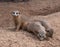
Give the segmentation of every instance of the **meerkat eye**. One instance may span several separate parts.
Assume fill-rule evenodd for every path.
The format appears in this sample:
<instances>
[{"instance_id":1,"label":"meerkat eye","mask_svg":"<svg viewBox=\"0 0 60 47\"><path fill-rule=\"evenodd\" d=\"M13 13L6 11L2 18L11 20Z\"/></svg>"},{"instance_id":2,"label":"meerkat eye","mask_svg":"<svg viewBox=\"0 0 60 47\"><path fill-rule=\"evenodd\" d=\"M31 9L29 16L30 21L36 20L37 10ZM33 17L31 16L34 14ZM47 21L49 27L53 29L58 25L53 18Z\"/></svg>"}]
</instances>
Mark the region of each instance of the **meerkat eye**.
<instances>
[{"instance_id":1,"label":"meerkat eye","mask_svg":"<svg viewBox=\"0 0 60 47\"><path fill-rule=\"evenodd\" d=\"M21 13L17 13L15 14L19 14Z\"/></svg>"},{"instance_id":2,"label":"meerkat eye","mask_svg":"<svg viewBox=\"0 0 60 47\"><path fill-rule=\"evenodd\" d=\"M12 13L15 14L15 12Z\"/></svg>"},{"instance_id":3,"label":"meerkat eye","mask_svg":"<svg viewBox=\"0 0 60 47\"><path fill-rule=\"evenodd\" d=\"M18 14L20 13L15 13Z\"/></svg>"}]
</instances>

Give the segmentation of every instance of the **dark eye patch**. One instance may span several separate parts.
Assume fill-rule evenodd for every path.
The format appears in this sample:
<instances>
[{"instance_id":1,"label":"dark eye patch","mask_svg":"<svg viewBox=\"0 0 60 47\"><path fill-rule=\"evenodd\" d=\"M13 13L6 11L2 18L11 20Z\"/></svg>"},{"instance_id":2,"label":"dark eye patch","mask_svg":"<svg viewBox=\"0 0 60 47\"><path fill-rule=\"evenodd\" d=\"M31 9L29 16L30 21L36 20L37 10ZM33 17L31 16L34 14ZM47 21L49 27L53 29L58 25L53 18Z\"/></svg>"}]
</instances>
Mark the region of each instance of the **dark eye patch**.
<instances>
[{"instance_id":1,"label":"dark eye patch","mask_svg":"<svg viewBox=\"0 0 60 47\"><path fill-rule=\"evenodd\" d=\"M20 13L15 13L18 14Z\"/></svg>"},{"instance_id":2,"label":"dark eye patch","mask_svg":"<svg viewBox=\"0 0 60 47\"><path fill-rule=\"evenodd\" d=\"M17 13L15 14L19 14L21 13Z\"/></svg>"}]
</instances>

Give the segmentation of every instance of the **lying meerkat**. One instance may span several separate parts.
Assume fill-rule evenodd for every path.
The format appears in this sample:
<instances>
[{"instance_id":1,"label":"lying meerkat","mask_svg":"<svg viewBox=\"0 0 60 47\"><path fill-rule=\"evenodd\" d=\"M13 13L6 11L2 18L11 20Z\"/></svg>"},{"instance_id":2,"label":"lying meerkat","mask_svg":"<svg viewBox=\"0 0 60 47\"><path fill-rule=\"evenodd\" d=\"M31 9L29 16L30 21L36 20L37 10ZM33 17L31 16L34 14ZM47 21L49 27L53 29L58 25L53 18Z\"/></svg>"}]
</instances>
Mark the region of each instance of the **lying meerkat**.
<instances>
[{"instance_id":1,"label":"lying meerkat","mask_svg":"<svg viewBox=\"0 0 60 47\"><path fill-rule=\"evenodd\" d=\"M42 20L43 21L34 22L29 20L29 18L27 16L21 15L19 11L13 11L12 14L15 25L16 32L17 31L21 28L26 27L24 28L28 30L26 31L31 31L36 35L41 39L39 40L42 40L48 38L48 37L52 37L53 33L53 32L47 23ZM41 34L39 35L36 34ZM37 26L38 26L38 27L37 28Z\"/></svg>"},{"instance_id":2,"label":"lying meerkat","mask_svg":"<svg viewBox=\"0 0 60 47\"><path fill-rule=\"evenodd\" d=\"M47 34L45 30L45 26L44 28L40 23L41 22L31 22L27 23L24 27L23 25L23 29L29 31L29 32L33 32L41 41L47 39L48 41L48 37Z\"/></svg>"},{"instance_id":3,"label":"lying meerkat","mask_svg":"<svg viewBox=\"0 0 60 47\"><path fill-rule=\"evenodd\" d=\"M43 39L49 40L49 36L51 39L53 36L53 30L50 26L50 24L43 20L42 21L38 22L40 21L30 22L28 23L23 26L23 29L30 32L32 32L41 40L45 40Z\"/></svg>"}]
</instances>

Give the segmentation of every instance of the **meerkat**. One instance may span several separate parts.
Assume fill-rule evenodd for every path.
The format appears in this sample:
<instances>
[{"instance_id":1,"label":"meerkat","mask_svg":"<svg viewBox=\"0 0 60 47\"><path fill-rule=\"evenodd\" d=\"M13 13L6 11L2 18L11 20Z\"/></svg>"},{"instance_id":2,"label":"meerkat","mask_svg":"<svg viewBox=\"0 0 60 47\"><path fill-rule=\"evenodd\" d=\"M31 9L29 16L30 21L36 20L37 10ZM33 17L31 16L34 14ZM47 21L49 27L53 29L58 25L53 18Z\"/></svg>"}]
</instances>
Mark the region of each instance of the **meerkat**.
<instances>
[{"instance_id":1,"label":"meerkat","mask_svg":"<svg viewBox=\"0 0 60 47\"><path fill-rule=\"evenodd\" d=\"M38 21L34 22L35 21L30 21L29 17L25 16L19 13L21 12L18 11L13 11L12 14L15 25L15 28L17 32L18 30L24 28L28 30L26 31L31 31L32 32L37 36L39 36L37 37L41 40L43 40L49 37L52 37L53 33L52 28L50 28L50 27L47 23L47 22L42 21L44 20L40 21L42 20Z\"/></svg>"},{"instance_id":2,"label":"meerkat","mask_svg":"<svg viewBox=\"0 0 60 47\"><path fill-rule=\"evenodd\" d=\"M47 34L45 30L45 26L44 28L40 23L41 22L29 22L27 25L23 26L23 29L28 30L26 31L32 32L40 39L38 40L42 40L41 41L46 39L47 41L48 39L48 38Z\"/></svg>"},{"instance_id":3,"label":"meerkat","mask_svg":"<svg viewBox=\"0 0 60 47\"><path fill-rule=\"evenodd\" d=\"M23 25L27 24L30 20L29 18L31 17L28 17L24 15L23 15L17 10L15 11L13 11L12 14L15 26L16 31L20 31L18 30L21 29Z\"/></svg>"},{"instance_id":4,"label":"meerkat","mask_svg":"<svg viewBox=\"0 0 60 47\"><path fill-rule=\"evenodd\" d=\"M49 40L49 36L51 39L53 36L53 30L50 26L49 23L45 22L47 21L41 20L43 21L38 22L40 21L30 22L24 26L23 25L23 29L28 30L26 31L32 32L41 40L45 40L43 39Z\"/></svg>"}]
</instances>

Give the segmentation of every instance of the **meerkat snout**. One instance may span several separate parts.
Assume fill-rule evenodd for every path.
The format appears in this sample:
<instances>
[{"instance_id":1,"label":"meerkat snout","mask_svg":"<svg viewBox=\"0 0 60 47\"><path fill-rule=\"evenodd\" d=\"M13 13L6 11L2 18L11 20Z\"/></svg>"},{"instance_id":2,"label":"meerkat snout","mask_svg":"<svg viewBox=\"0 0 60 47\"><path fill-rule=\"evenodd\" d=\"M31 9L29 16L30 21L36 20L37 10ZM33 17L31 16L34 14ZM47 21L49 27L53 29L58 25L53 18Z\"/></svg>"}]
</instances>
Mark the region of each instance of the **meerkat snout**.
<instances>
[{"instance_id":1,"label":"meerkat snout","mask_svg":"<svg viewBox=\"0 0 60 47\"><path fill-rule=\"evenodd\" d=\"M12 16L19 16L20 14L21 13L17 10L12 12Z\"/></svg>"}]
</instances>

